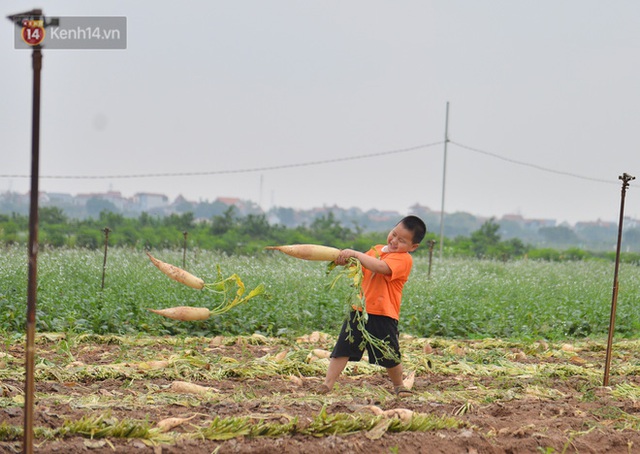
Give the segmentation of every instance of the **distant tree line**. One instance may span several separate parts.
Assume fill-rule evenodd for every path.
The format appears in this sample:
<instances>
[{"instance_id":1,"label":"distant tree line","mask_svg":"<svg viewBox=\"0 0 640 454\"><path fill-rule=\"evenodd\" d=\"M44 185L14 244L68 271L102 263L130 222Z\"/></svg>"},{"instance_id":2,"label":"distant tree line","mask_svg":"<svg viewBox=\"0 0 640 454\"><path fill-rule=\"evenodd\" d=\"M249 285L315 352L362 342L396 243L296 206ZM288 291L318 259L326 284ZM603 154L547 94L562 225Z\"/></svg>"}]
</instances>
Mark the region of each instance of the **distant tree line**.
<instances>
[{"instance_id":1,"label":"distant tree line","mask_svg":"<svg viewBox=\"0 0 640 454\"><path fill-rule=\"evenodd\" d=\"M565 223L557 225L554 220L526 219L519 215L506 215L494 222L500 225L500 235L503 240L516 239L534 247L559 249L578 248L593 251L613 251L617 242L618 225L613 222L579 222L573 227ZM41 208L51 208L56 207L70 219L85 220L91 218L100 220L106 212L138 220L142 215L155 219L193 214L194 223L208 222L215 217L223 216L230 205L223 200L190 202L180 198L171 204L147 209L146 215L139 206L117 205L97 194L82 203L76 203L75 199L69 200L52 197L42 200ZM309 210L273 206L266 213L254 202L237 200L234 204L234 216L240 218L264 214L270 225L276 223L290 229L311 225L315 219L333 213L334 220L364 232L380 232L387 228L389 220L394 218L397 213L372 209L364 211L357 207L343 208L337 206L307 209ZM444 236L451 239L461 237L468 238L485 223L488 219L465 212L446 213L442 227ZM28 216L30 205L15 193L0 193L0 214ZM625 223L622 247L624 252L640 252L640 221L630 218ZM410 209L411 213L420 216L432 229L441 225L440 213L415 203Z\"/></svg>"},{"instance_id":2,"label":"distant tree line","mask_svg":"<svg viewBox=\"0 0 640 454\"><path fill-rule=\"evenodd\" d=\"M381 232L366 232L357 225L350 227L344 226L331 212L315 219L310 224L293 228L270 224L265 214L239 215L235 207L229 206L223 214L214 216L206 222L196 222L193 212L158 217L143 213L137 218L132 218L108 211L101 212L98 217L80 220L68 218L59 207L42 207L39 211L39 242L42 247L61 247L99 249L106 243L111 247L123 247L139 249L176 249L188 246L231 254L253 255L268 245L308 243L329 245L334 247L367 250L373 245L386 241L386 235L393 225ZM541 259L554 261L567 260L582 260L592 258L615 259L615 252L591 252L579 248L559 249L534 247L517 238L503 239L500 232L501 226L492 217L468 236L459 235L454 238L445 238L443 246L447 256L470 257L481 259L506 260L520 258ZM0 245L28 244L28 216L14 213L10 215L0 213ZM415 255L434 253L434 246L439 241L434 232L429 232ZM625 252L622 259L640 264L640 253Z\"/></svg>"}]
</instances>

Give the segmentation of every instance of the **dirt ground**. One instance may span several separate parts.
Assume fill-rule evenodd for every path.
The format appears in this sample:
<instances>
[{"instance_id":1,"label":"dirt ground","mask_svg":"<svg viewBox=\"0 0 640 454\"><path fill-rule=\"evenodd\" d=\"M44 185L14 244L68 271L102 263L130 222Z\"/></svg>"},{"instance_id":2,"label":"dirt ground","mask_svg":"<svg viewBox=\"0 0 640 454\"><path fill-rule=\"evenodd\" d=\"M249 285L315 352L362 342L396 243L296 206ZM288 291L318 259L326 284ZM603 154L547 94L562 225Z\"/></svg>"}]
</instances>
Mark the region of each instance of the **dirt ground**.
<instances>
[{"instance_id":1,"label":"dirt ground","mask_svg":"<svg viewBox=\"0 0 640 454\"><path fill-rule=\"evenodd\" d=\"M635 390L639 381L637 375L616 376L611 387L594 386L594 380L571 369L558 369L542 378L529 374L504 372L480 367L487 359L448 356L452 346L441 343L427 353L429 367L415 367L414 396L399 399L390 392L390 383L384 374L361 366L342 376L331 394L318 396L313 390L321 383L327 360L316 361L317 372L283 363L277 368L248 373L263 364L276 364L277 354L287 350L292 361L309 359L308 352L319 345L299 344L292 346L270 341L262 343L213 341L183 346L106 342L70 342L55 337L38 343L34 423L35 431L34 453L151 453L155 454L266 453L468 453L640 453L640 402L615 390ZM373 405L382 409L403 408L422 414L456 418L459 428L392 432L371 436L371 430L313 436L293 432L280 436L234 436L229 439L212 440L195 435L215 418L248 417L255 421L292 422L304 427L325 410L328 415L344 414L356 415ZM7 345L0 359L0 453L22 452L23 444L21 435L11 435L10 427L23 427L22 391L25 387L19 369L24 349L22 344ZM104 421L140 420L153 427L157 422L170 417L192 418L167 432L171 439L106 436L74 433L48 438L39 429L59 429L68 421L102 417ZM169 396L168 390L176 378L216 389L211 394ZM519 359L528 369L564 362L564 358L541 351L541 355L522 353ZM579 367L588 369L602 360L603 351L585 349L566 358L581 358ZM89 365L107 365L122 364L117 373L101 377ZM215 369L223 363L203 360L214 355L224 359L224 364L236 362L221 375ZM507 346L486 350L485 355L513 355L514 348ZM168 358L172 366L165 368L150 362L148 358ZM464 372L452 373L450 368L464 366ZM563 375L558 370L575 371Z\"/></svg>"}]
</instances>

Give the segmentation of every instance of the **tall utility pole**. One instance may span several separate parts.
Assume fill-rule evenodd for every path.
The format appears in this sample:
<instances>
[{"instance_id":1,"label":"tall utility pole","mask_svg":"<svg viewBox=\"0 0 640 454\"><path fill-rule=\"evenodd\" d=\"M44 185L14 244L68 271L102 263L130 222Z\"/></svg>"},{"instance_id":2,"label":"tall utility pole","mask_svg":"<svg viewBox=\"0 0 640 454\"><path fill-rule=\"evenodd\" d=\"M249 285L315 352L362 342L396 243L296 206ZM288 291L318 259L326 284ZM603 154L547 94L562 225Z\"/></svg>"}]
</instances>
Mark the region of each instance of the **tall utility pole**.
<instances>
[{"instance_id":1,"label":"tall utility pole","mask_svg":"<svg viewBox=\"0 0 640 454\"><path fill-rule=\"evenodd\" d=\"M25 378L23 444L23 453L29 454L33 453L33 429L35 357L35 333L37 289L38 221L39 171L40 113L40 95L42 60L41 43L44 38L44 27L53 24L57 24L57 19L47 25L41 9L34 10L8 17L15 25L21 29L22 39L33 47L32 58L33 77L32 114L30 209L29 216L27 309L26 318Z\"/></svg>"},{"instance_id":2,"label":"tall utility pole","mask_svg":"<svg viewBox=\"0 0 640 454\"><path fill-rule=\"evenodd\" d=\"M444 150L443 170L442 185L442 198L441 202L440 225L440 235L439 258L442 259L443 257L444 226L445 197L446 179L447 148L448 142L449 142L448 133L449 109L449 102L447 102L446 107L445 131Z\"/></svg>"}]
</instances>

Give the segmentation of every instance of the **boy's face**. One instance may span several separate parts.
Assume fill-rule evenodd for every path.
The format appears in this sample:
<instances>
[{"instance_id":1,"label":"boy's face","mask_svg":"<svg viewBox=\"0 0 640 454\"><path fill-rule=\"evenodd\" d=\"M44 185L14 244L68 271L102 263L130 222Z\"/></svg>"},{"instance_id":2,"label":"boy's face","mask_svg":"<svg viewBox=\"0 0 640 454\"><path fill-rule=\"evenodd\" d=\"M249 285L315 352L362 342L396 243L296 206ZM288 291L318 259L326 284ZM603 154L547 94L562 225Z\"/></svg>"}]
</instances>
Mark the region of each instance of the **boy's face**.
<instances>
[{"instance_id":1,"label":"boy's face","mask_svg":"<svg viewBox=\"0 0 640 454\"><path fill-rule=\"evenodd\" d=\"M412 252L420 245L413 242L413 232L406 228L402 222L393 228L389 233L387 239L387 243L389 252Z\"/></svg>"}]
</instances>

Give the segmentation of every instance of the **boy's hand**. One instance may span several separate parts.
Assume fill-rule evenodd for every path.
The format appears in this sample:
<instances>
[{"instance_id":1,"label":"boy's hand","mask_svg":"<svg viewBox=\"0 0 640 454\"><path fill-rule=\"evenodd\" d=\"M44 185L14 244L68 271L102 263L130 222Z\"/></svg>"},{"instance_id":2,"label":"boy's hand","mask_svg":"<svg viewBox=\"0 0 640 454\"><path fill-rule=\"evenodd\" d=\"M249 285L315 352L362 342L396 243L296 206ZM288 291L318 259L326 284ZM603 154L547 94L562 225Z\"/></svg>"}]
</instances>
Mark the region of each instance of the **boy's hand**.
<instances>
[{"instance_id":1,"label":"boy's hand","mask_svg":"<svg viewBox=\"0 0 640 454\"><path fill-rule=\"evenodd\" d=\"M340 251L339 255L335 261L336 265L346 265L350 257L356 257L356 251L355 251L351 249L344 249Z\"/></svg>"}]
</instances>

